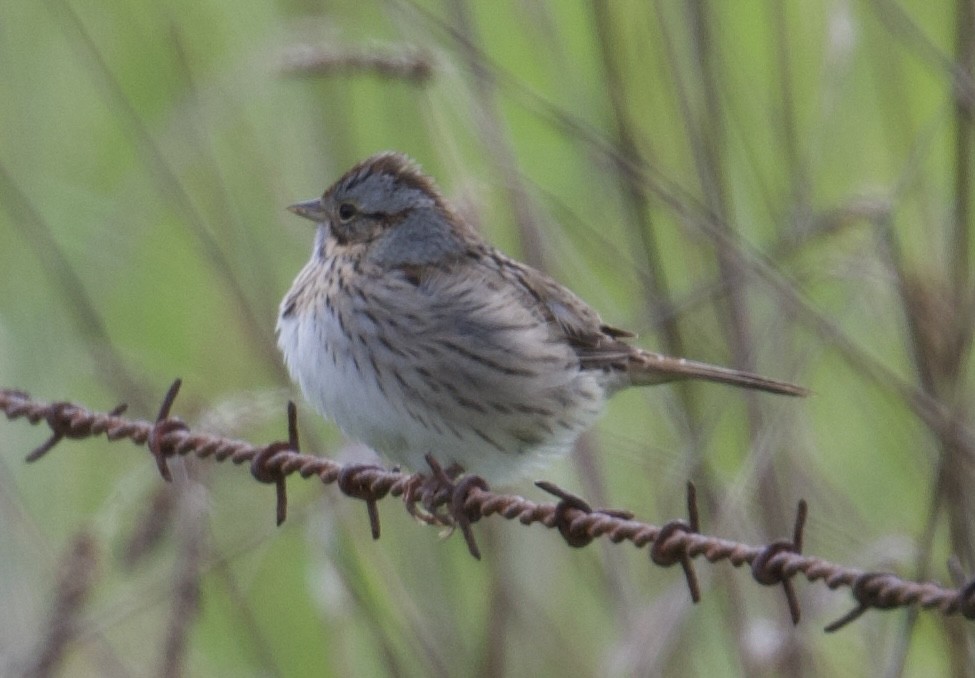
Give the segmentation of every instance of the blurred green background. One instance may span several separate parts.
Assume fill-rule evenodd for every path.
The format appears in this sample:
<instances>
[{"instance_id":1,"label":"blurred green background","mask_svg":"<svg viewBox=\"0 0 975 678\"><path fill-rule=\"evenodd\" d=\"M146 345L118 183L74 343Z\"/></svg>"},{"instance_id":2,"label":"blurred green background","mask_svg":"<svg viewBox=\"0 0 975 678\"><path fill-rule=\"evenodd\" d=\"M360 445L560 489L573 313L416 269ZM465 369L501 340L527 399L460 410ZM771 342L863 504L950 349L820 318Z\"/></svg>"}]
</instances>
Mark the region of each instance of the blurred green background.
<instances>
[{"instance_id":1,"label":"blurred green background","mask_svg":"<svg viewBox=\"0 0 975 678\"><path fill-rule=\"evenodd\" d=\"M0 6L0 385L105 411L124 400L135 417L152 418L171 379L185 379L174 411L194 427L262 443L284 437L286 401L298 400L306 450L346 461L370 458L305 406L285 375L272 335L278 303L309 254L312 230L283 207L318 194L352 164L381 149L402 150L417 159L487 238L572 287L612 324L640 332L642 346L797 381L816 391L805 402L751 394L713 385L667 386L621 394L575 454L539 474L603 506L627 508L657 525L684 513L684 481L699 483L705 532L754 544L789 535L797 499L810 501L805 551L854 567L950 582L949 557L967 577L974 572L972 483L973 145L975 25L971 0L659 1L567 2L163 0L11 0ZM35 671L50 646L57 584L79 534L94 570L76 563L67 580L90 578L92 587L53 673L72 676L573 675L973 675L972 623L931 613L872 612L834 636L821 628L853 606L848 593L797 581L804 621L793 629L779 588L759 588L745 571L700 563L704 601L692 607L680 571L651 567L645 551L601 542L573 551L554 532L492 518L474 526L485 559L471 560L461 539L415 523L393 499L380 503L384 537L370 541L364 505L314 481L290 481L290 520L274 528L272 487L256 484L243 467L189 460L174 465L177 481L165 487L145 450L101 439L64 443L35 465L22 460L47 434L22 422L0 425L0 675ZM509 489L543 502L545 495L527 482Z\"/></svg>"}]
</instances>

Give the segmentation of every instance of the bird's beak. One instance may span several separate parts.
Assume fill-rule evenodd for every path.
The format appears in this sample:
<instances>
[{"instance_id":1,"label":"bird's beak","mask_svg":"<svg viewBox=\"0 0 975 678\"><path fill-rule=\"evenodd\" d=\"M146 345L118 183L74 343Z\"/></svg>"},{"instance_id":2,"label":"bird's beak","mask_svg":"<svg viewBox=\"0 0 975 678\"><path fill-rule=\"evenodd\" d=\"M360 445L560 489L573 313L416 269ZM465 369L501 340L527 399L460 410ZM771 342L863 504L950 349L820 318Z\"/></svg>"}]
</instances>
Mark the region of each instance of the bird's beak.
<instances>
[{"instance_id":1,"label":"bird's beak","mask_svg":"<svg viewBox=\"0 0 975 678\"><path fill-rule=\"evenodd\" d=\"M327 217L321 198L314 199L290 205L287 209L297 215L319 223L326 221Z\"/></svg>"}]
</instances>

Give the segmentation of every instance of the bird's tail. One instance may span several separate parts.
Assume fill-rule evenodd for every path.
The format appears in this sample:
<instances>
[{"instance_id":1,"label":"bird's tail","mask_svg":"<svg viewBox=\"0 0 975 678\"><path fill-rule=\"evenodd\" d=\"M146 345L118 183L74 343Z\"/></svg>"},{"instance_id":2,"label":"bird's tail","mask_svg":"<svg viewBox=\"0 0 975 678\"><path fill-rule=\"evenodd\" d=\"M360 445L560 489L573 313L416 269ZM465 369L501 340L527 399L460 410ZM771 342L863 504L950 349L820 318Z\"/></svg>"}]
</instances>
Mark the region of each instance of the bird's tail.
<instances>
[{"instance_id":1,"label":"bird's tail","mask_svg":"<svg viewBox=\"0 0 975 678\"><path fill-rule=\"evenodd\" d=\"M636 348L629 358L626 371L633 386L651 385L683 380L696 379L722 383L744 388L759 390L771 393L793 396L805 396L810 393L807 389L793 384L764 377L751 373L680 358L676 358L650 352Z\"/></svg>"}]
</instances>

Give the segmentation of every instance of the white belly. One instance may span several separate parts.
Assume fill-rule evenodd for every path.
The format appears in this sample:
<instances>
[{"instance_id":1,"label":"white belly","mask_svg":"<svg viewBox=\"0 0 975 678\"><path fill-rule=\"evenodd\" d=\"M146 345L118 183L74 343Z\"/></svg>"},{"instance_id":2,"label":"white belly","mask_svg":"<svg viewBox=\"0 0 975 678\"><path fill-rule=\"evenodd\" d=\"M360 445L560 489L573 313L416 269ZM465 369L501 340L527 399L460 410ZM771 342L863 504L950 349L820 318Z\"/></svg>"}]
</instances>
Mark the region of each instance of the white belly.
<instances>
[{"instance_id":1,"label":"white belly","mask_svg":"<svg viewBox=\"0 0 975 678\"><path fill-rule=\"evenodd\" d=\"M545 326L496 330L496 334L465 336L456 326L445 325L434 310L417 313L407 335L402 327L394 342L390 327L378 328L362 313L355 313L349 301L344 307L345 332L337 316L324 303L306 304L303 310L278 319L278 341L289 371L309 402L353 439L362 442L413 471L426 471L425 455L431 455L445 467L456 464L493 482L510 481L551 456L568 452L578 435L596 420L606 394L601 374L575 368L574 353L564 344L548 341ZM504 361L511 351L532 356L525 374L507 374L490 366Z\"/></svg>"},{"instance_id":2,"label":"white belly","mask_svg":"<svg viewBox=\"0 0 975 678\"><path fill-rule=\"evenodd\" d=\"M332 314L322 313L316 323L307 315L281 319L278 325L278 344L284 354L288 370L309 402L323 415L335 421L347 436L388 454L405 446L406 440L417 438L421 433L415 423L403 416L378 385L377 376L367 355L355 360L340 357L360 354L341 330Z\"/></svg>"}]
</instances>

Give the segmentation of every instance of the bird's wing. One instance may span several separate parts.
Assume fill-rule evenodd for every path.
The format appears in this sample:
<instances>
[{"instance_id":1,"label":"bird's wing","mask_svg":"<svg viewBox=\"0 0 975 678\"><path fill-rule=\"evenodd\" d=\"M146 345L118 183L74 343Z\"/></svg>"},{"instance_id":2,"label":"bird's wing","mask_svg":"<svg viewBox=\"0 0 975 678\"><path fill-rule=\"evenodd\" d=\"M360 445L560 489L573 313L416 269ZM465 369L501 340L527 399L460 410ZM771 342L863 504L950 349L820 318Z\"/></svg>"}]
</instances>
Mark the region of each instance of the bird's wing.
<instances>
[{"instance_id":1,"label":"bird's wing","mask_svg":"<svg viewBox=\"0 0 975 678\"><path fill-rule=\"evenodd\" d=\"M497 272L521 290L524 301L540 319L546 321L556 333L560 334L575 351L584 367L598 368L610 365L630 357L635 349L623 340L635 337L633 333L605 324L595 310L571 291L543 273L501 255L494 255L502 258Z\"/></svg>"},{"instance_id":2,"label":"bird's wing","mask_svg":"<svg viewBox=\"0 0 975 678\"><path fill-rule=\"evenodd\" d=\"M519 370L529 371L546 361L556 363L574 355L582 368L589 370L608 370L626 377L616 385L648 385L688 379L701 379L789 395L806 395L806 389L749 373L644 351L625 342L633 334L604 324L596 311L569 290L538 271L498 253L477 257L481 265L467 268L465 276L443 275L443 270L412 271L410 275L440 290L436 296L454 309L450 319L450 331L478 344L479 351L500 362L519 357Z\"/></svg>"}]
</instances>

